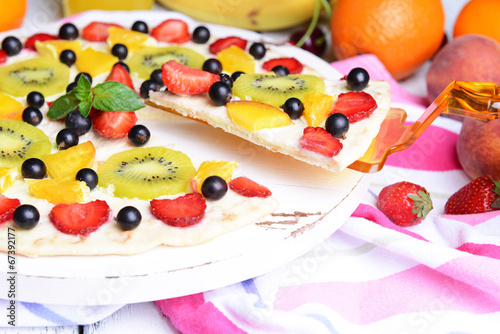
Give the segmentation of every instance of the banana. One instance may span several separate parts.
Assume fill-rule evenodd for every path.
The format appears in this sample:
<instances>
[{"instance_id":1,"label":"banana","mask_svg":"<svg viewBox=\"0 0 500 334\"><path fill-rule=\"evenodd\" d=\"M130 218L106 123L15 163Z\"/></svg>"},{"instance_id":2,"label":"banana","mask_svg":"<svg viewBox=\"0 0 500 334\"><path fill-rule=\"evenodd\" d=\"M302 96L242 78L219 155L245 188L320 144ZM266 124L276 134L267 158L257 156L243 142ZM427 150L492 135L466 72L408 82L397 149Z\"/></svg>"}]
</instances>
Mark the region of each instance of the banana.
<instances>
[{"instance_id":1,"label":"banana","mask_svg":"<svg viewBox=\"0 0 500 334\"><path fill-rule=\"evenodd\" d=\"M311 19L314 11L316 0L206 0L156 0L169 9L183 13L197 20L242 28L252 30L261 31L283 29L299 25Z\"/></svg>"}]
</instances>

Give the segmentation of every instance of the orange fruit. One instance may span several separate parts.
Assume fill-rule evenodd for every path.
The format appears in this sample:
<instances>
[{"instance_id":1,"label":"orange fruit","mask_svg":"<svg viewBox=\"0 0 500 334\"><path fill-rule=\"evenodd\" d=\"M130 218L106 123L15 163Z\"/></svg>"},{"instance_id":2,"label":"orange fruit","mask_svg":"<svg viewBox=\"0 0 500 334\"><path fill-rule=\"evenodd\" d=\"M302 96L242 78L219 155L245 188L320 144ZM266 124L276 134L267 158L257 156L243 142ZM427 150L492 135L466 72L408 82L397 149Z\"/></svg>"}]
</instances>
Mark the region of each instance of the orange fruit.
<instances>
[{"instance_id":1,"label":"orange fruit","mask_svg":"<svg viewBox=\"0 0 500 334\"><path fill-rule=\"evenodd\" d=\"M333 54L339 59L343 59L364 53L370 53L376 55L397 81L411 75L424 63L431 58L440 47L444 37L444 11L440 0L338 0L333 7L330 25L331 29Z\"/></svg>"},{"instance_id":2,"label":"orange fruit","mask_svg":"<svg viewBox=\"0 0 500 334\"><path fill-rule=\"evenodd\" d=\"M471 0L461 10L455 22L453 34L454 37L466 34L478 34L490 37L500 42L500 30L498 26L498 14L500 11L500 1L496 0Z\"/></svg>"},{"instance_id":3,"label":"orange fruit","mask_svg":"<svg viewBox=\"0 0 500 334\"><path fill-rule=\"evenodd\" d=\"M0 20L0 31L4 31L18 28L22 25L26 11L26 4L27 0L0 0L0 7L2 11L2 17Z\"/></svg>"}]
</instances>

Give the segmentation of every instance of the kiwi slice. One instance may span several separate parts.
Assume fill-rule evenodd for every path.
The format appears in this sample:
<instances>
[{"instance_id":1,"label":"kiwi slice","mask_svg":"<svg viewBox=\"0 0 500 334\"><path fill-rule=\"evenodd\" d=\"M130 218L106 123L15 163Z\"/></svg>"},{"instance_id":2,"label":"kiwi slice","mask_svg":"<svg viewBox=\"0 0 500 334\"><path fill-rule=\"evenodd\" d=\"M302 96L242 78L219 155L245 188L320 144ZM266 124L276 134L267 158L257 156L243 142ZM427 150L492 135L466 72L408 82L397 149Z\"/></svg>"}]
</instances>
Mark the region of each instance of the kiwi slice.
<instances>
[{"instance_id":1,"label":"kiwi slice","mask_svg":"<svg viewBox=\"0 0 500 334\"><path fill-rule=\"evenodd\" d=\"M148 200L165 195L174 195L185 191L189 180L195 175L196 171L189 157L181 152L163 147L151 147L147 148L135 148L117 153L113 155L98 167L97 172L99 181L98 184L102 187L114 186L114 196L126 198L136 198L144 200Z\"/></svg>"},{"instance_id":2,"label":"kiwi slice","mask_svg":"<svg viewBox=\"0 0 500 334\"><path fill-rule=\"evenodd\" d=\"M0 120L0 167L19 167L22 165L23 161L29 158L43 158L51 153L51 144L49 139L44 133L44 132L34 126L19 120Z\"/></svg>"},{"instance_id":3,"label":"kiwi slice","mask_svg":"<svg viewBox=\"0 0 500 334\"><path fill-rule=\"evenodd\" d=\"M205 60L204 56L190 48L179 46L168 46L166 47L152 47L141 49L133 53L127 61L131 71L137 73L138 77L142 79L149 79L151 72L157 69L160 69L162 65L168 61L173 59L182 64L197 69L201 69Z\"/></svg>"},{"instance_id":4,"label":"kiwi slice","mask_svg":"<svg viewBox=\"0 0 500 334\"><path fill-rule=\"evenodd\" d=\"M241 74L234 83L232 91L234 95L243 100L250 100L270 104L278 108L282 106L288 98L294 97L302 100L303 95L313 92L325 92L325 83L320 77L309 74L302 74L281 76L277 76L273 74L249 74Z\"/></svg>"},{"instance_id":5,"label":"kiwi slice","mask_svg":"<svg viewBox=\"0 0 500 334\"><path fill-rule=\"evenodd\" d=\"M37 91L43 94L45 97L65 91L66 87L69 82L70 71L68 66L61 63L58 59L54 59L50 57L37 57L14 63L0 67L0 91L2 91L16 97L23 97L33 91Z\"/></svg>"}]
</instances>

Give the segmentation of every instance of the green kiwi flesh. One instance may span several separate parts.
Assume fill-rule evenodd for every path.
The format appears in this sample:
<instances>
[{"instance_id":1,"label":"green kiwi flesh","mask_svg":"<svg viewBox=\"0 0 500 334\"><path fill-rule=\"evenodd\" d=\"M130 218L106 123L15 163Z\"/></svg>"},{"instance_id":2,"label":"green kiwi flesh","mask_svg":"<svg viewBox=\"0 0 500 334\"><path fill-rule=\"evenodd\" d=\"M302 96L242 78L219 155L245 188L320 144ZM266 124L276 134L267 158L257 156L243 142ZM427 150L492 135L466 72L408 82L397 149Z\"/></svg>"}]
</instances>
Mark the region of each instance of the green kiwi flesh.
<instances>
[{"instance_id":1,"label":"green kiwi flesh","mask_svg":"<svg viewBox=\"0 0 500 334\"><path fill-rule=\"evenodd\" d=\"M69 82L70 72L69 67L58 60L47 57L37 57L14 63L0 67L0 91L2 91L16 97L24 97L33 91L37 91L41 93L46 97L59 93L64 92Z\"/></svg>"},{"instance_id":2,"label":"green kiwi flesh","mask_svg":"<svg viewBox=\"0 0 500 334\"><path fill-rule=\"evenodd\" d=\"M241 74L234 83L232 91L234 95L243 100L251 100L270 104L278 108L282 106L288 98L294 97L302 100L303 96L308 93L325 91L325 83L320 77L309 74L300 74L294 75L278 76L271 74Z\"/></svg>"},{"instance_id":3,"label":"green kiwi flesh","mask_svg":"<svg viewBox=\"0 0 500 334\"><path fill-rule=\"evenodd\" d=\"M168 46L166 47L153 47L141 49L133 53L127 61L131 71L136 73L140 79L149 79L151 72L157 69L160 69L162 65L168 61L173 59L182 64L197 69L201 69L205 60L205 57L199 53L189 48L180 46Z\"/></svg>"},{"instance_id":4,"label":"green kiwi flesh","mask_svg":"<svg viewBox=\"0 0 500 334\"><path fill-rule=\"evenodd\" d=\"M196 171L189 157L181 152L163 147L150 147L148 148L134 148L114 154L98 167L97 172L99 181L98 184L102 187L107 187L111 185L114 187L114 196L125 198L136 198L144 200L148 200L167 195L175 195L186 191L189 180L195 175Z\"/></svg>"},{"instance_id":5,"label":"green kiwi flesh","mask_svg":"<svg viewBox=\"0 0 500 334\"><path fill-rule=\"evenodd\" d=\"M44 133L44 132L34 126L19 120L0 120L0 167L20 167L24 161L29 158L43 158L51 153L51 144L49 139Z\"/></svg>"}]
</instances>

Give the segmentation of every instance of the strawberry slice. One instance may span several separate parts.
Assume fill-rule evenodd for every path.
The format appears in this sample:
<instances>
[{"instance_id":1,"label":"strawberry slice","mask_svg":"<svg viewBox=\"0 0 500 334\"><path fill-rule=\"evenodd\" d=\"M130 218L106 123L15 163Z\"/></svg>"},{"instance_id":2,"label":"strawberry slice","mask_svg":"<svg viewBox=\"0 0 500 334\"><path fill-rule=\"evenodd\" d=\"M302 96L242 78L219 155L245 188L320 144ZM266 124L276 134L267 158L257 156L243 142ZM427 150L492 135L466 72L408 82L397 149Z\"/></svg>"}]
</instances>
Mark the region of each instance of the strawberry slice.
<instances>
[{"instance_id":1,"label":"strawberry slice","mask_svg":"<svg viewBox=\"0 0 500 334\"><path fill-rule=\"evenodd\" d=\"M243 196L248 197L262 197L266 198L272 195L271 191L266 187L246 177L242 176L243 177L238 177L230 181L229 185L230 189Z\"/></svg>"},{"instance_id":2,"label":"strawberry slice","mask_svg":"<svg viewBox=\"0 0 500 334\"><path fill-rule=\"evenodd\" d=\"M100 134L105 137L116 138L121 138L126 136L130 130L136 123L138 118L134 112L124 111L107 111L95 110L92 116L93 128Z\"/></svg>"},{"instance_id":3,"label":"strawberry slice","mask_svg":"<svg viewBox=\"0 0 500 334\"><path fill-rule=\"evenodd\" d=\"M0 64L2 64L6 62L8 57L7 54L4 50L0 50Z\"/></svg>"},{"instance_id":4,"label":"strawberry slice","mask_svg":"<svg viewBox=\"0 0 500 334\"><path fill-rule=\"evenodd\" d=\"M214 42L209 46L209 50L212 54L216 54L230 46L234 45L244 50L245 50L247 44L247 40L241 38L236 36L232 36L228 37L219 39Z\"/></svg>"},{"instance_id":5,"label":"strawberry slice","mask_svg":"<svg viewBox=\"0 0 500 334\"><path fill-rule=\"evenodd\" d=\"M121 83L127 86L133 90L135 90L131 77L127 70L121 65L117 63L113 67L110 73L106 79L105 81L113 81Z\"/></svg>"},{"instance_id":6,"label":"strawberry slice","mask_svg":"<svg viewBox=\"0 0 500 334\"><path fill-rule=\"evenodd\" d=\"M60 231L66 234L86 236L95 231L109 219L110 213L110 209L107 203L101 200L97 200L87 203L83 203L59 204L53 207L49 215L49 217L53 225Z\"/></svg>"},{"instance_id":7,"label":"strawberry slice","mask_svg":"<svg viewBox=\"0 0 500 334\"><path fill-rule=\"evenodd\" d=\"M351 92L343 93L339 94L338 99L334 103L332 114L338 112L344 114L348 119L351 124L366 118L369 117L378 106L374 98L369 94L365 92L360 91L358 92Z\"/></svg>"},{"instance_id":8,"label":"strawberry slice","mask_svg":"<svg viewBox=\"0 0 500 334\"><path fill-rule=\"evenodd\" d=\"M175 94L179 94L194 95L207 92L212 84L220 80L220 75L214 74L201 70L195 69L179 63L175 60L171 60L162 65L162 79L169 91Z\"/></svg>"},{"instance_id":9,"label":"strawberry slice","mask_svg":"<svg viewBox=\"0 0 500 334\"><path fill-rule=\"evenodd\" d=\"M332 157L336 155L341 151L343 147L342 143L323 128L319 127L306 127L303 132L303 136L300 140L300 147L317 153L327 157Z\"/></svg>"},{"instance_id":10,"label":"strawberry slice","mask_svg":"<svg viewBox=\"0 0 500 334\"><path fill-rule=\"evenodd\" d=\"M279 66L284 66L289 70L290 74L298 74L302 72L303 68L303 64L301 63L296 59L292 57L290 58L277 58L271 59L263 63L262 68L267 71L271 71L274 67Z\"/></svg>"},{"instance_id":11,"label":"strawberry slice","mask_svg":"<svg viewBox=\"0 0 500 334\"><path fill-rule=\"evenodd\" d=\"M1 223L13 220L13 215L16 208L21 204L19 200L13 198L9 198L1 194L0 195L0 223Z\"/></svg>"},{"instance_id":12,"label":"strawberry slice","mask_svg":"<svg viewBox=\"0 0 500 334\"><path fill-rule=\"evenodd\" d=\"M94 21L89 24L83 28L82 33L82 37L86 40L94 42L105 42L109 35L108 30L112 27L116 27L123 28L122 26L117 24L111 23Z\"/></svg>"},{"instance_id":13,"label":"strawberry slice","mask_svg":"<svg viewBox=\"0 0 500 334\"><path fill-rule=\"evenodd\" d=\"M172 43L177 43L179 44L184 43L190 40L190 36L187 23L181 20L177 19L167 19L154 28L151 32L151 36L155 38L158 41Z\"/></svg>"},{"instance_id":14,"label":"strawberry slice","mask_svg":"<svg viewBox=\"0 0 500 334\"><path fill-rule=\"evenodd\" d=\"M204 218L206 207L206 201L202 195L198 193L191 193L172 199L155 199L150 201L151 212L156 217L168 225L176 227L187 227L198 223Z\"/></svg>"},{"instance_id":15,"label":"strawberry slice","mask_svg":"<svg viewBox=\"0 0 500 334\"><path fill-rule=\"evenodd\" d=\"M60 38L57 36L45 33L38 33L33 35L26 39L24 46L24 47L32 50L36 50L35 47L35 42L38 41L42 42L52 40L56 40Z\"/></svg>"}]
</instances>

